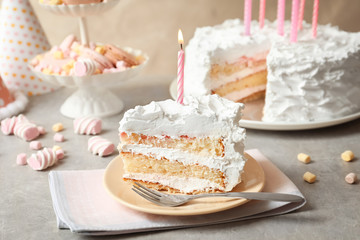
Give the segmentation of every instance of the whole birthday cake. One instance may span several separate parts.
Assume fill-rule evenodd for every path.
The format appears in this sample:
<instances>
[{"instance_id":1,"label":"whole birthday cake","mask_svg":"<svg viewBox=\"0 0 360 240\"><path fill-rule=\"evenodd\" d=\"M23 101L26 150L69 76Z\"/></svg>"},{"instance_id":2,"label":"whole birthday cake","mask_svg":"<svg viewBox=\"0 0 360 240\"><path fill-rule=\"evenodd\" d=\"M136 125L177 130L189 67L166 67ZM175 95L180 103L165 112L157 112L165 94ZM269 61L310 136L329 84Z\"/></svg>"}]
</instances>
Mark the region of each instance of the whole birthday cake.
<instances>
[{"instance_id":1,"label":"whole birthday cake","mask_svg":"<svg viewBox=\"0 0 360 240\"><path fill-rule=\"evenodd\" d=\"M185 98L183 105L171 100L156 102L143 106L138 106L127 111L120 123L119 131L120 137L119 151L124 164L124 181L139 181L154 189L191 194L205 192L218 192L231 191L241 180L241 173L245 164L244 149L245 130L239 126L243 104L235 103L215 95L208 95L195 98L190 96Z\"/></svg>"},{"instance_id":2,"label":"whole birthday cake","mask_svg":"<svg viewBox=\"0 0 360 240\"><path fill-rule=\"evenodd\" d=\"M303 22L303 30L299 31L297 42L289 42L289 33L282 36L277 34L276 23L265 22L265 26L261 29L256 21L251 22L252 34L248 37L244 32L244 22L238 19L224 21L222 25L198 28L186 48L185 71L185 95L197 95L216 94L233 101L245 102L265 97L265 103L262 120L268 122L307 122L333 119L349 115L360 111L360 37L360 33L351 33L342 31L335 27L328 25L318 25L317 37L313 38L310 25ZM290 32L290 23L285 21L285 32Z\"/></svg>"}]
</instances>

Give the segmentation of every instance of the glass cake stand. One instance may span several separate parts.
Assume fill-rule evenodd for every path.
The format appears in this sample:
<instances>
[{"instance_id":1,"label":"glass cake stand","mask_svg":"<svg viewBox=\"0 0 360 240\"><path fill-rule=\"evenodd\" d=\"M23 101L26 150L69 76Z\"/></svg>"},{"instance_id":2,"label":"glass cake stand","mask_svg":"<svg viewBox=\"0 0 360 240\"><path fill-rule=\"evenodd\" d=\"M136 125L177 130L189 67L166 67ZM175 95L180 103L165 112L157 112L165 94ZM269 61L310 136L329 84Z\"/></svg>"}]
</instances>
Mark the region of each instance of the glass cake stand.
<instances>
[{"instance_id":1,"label":"glass cake stand","mask_svg":"<svg viewBox=\"0 0 360 240\"><path fill-rule=\"evenodd\" d=\"M119 72L98 74L80 77L74 76L66 76L43 74L45 73L37 71L30 65L29 67L38 77L53 84L63 86L69 88L79 88L71 96L67 98L60 108L60 112L65 116L72 118L76 118L86 116L97 116L101 117L114 115L122 111L123 107L123 103L121 99L110 91L109 88L120 86L123 82L132 78L138 75L146 64L148 60L148 56L144 54L139 50L135 50L127 47L122 49L136 56L141 55L144 59L141 64L123 71Z\"/></svg>"}]
</instances>

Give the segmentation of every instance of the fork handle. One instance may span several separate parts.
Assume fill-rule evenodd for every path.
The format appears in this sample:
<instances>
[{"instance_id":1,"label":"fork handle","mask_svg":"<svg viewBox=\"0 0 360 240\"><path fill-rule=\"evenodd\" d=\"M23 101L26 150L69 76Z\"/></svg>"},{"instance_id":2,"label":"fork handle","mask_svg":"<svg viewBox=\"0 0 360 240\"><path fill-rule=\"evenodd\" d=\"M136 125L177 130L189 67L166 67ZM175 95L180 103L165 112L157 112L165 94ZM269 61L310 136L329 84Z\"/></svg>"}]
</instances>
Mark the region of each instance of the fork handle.
<instances>
[{"instance_id":1,"label":"fork handle","mask_svg":"<svg viewBox=\"0 0 360 240\"><path fill-rule=\"evenodd\" d=\"M267 200L271 201L292 202L300 202L304 200L302 197L292 194L277 193L259 192L230 192L226 193L221 193L201 194L188 196L192 199L208 197L224 197L243 198L253 200Z\"/></svg>"}]
</instances>

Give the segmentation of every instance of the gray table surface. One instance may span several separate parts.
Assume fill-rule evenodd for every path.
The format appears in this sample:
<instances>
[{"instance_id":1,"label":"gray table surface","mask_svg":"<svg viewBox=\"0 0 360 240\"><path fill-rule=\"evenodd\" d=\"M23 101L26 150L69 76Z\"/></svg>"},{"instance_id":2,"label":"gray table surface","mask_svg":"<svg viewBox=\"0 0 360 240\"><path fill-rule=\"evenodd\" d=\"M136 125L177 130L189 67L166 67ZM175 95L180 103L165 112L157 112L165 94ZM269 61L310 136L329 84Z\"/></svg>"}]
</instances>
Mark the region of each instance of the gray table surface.
<instances>
[{"instance_id":1,"label":"gray table surface","mask_svg":"<svg viewBox=\"0 0 360 240\"><path fill-rule=\"evenodd\" d=\"M360 239L360 184L349 185L344 180L345 175L351 171L360 175L360 157L356 158L353 162L343 162L339 154L348 149L352 150L356 156L360 156L360 119L337 126L309 131L271 131L247 130L246 149L257 148L279 167L298 187L308 200L307 204L299 210L285 215L253 220L193 228L105 237L96 237L100 239L263 239ZM28 143L14 136L0 135L0 239L95 239L95 237L82 236L69 231L57 229L55 216L52 205L48 184L48 171L35 172L27 166L16 166L16 154L23 152L31 154ZM105 168L115 155L104 158L92 155L87 149L87 136L73 134L72 120L61 115L59 109L62 103L71 93L73 89L62 89L53 93L40 96L32 97L25 114L31 120L47 129L48 133L39 140L46 146L53 146L51 127L55 122L62 122L66 129L62 132L67 140L60 144L67 153L67 157L59 164L52 168L56 170L77 170ZM168 88L172 77L162 76L146 76L113 90L124 100L125 110L135 106L146 104L153 100L162 100L170 97ZM118 125L123 113L103 119L103 136L118 144ZM303 181L302 176L305 171L310 171L317 175L318 180L312 185ZM295 159L299 152L309 153L313 160L310 164L304 164Z\"/></svg>"}]
</instances>

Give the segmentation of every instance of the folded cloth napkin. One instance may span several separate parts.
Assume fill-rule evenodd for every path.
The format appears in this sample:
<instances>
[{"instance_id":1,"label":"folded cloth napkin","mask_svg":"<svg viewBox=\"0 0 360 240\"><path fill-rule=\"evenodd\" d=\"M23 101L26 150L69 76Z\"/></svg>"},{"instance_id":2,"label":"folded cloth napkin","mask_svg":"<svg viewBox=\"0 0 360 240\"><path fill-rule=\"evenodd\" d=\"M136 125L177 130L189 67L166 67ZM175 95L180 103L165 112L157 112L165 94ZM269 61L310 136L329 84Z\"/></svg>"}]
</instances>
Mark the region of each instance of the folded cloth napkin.
<instances>
[{"instance_id":1,"label":"folded cloth napkin","mask_svg":"<svg viewBox=\"0 0 360 240\"><path fill-rule=\"evenodd\" d=\"M264 170L267 181L265 181L264 192L277 192L293 194L300 196L304 199L302 202L294 203L267 201L250 201L242 205L229 210L210 214L194 216L169 216L149 214L136 211L122 205L112 198L106 190L103 184L104 170L64 171L51 171L49 174L49 181L54 210L57 217L58 227L64 229L69 229L74 232L91 235L111 235L160 230L182 228L222 223L251 219L282 214L295 210L303 206L306 202L305 198L291 180L263 155L259 150L253 149L246 152L258 161Z\"/></svg>"}]
</instances>

